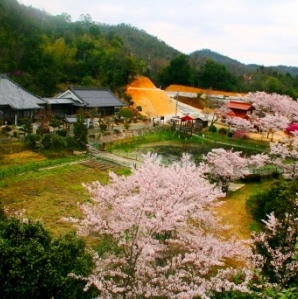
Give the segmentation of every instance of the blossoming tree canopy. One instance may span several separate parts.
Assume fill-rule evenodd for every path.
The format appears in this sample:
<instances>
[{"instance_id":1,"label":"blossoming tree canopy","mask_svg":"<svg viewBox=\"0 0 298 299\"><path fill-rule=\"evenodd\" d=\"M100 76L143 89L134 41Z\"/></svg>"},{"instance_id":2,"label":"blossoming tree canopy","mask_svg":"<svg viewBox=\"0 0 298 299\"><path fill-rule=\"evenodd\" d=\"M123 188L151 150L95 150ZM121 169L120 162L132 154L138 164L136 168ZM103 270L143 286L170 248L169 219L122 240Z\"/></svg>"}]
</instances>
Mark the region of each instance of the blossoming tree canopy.
<instances>
[{"instance_id":1,"label":"blossoming tree canopy","mask_svg":"<svg viewBox=\"0 0 298 299\"><path fill-rule=\"evenodd\" d=\"M297 119L298 113L298 103L290 97L286 95L282 95L274 93L258 92L248 93L245 97L246 100L250 101L255 108L257 110L273 114L277 113L281 115L286 116L291 122L293 119Z\"/></svg>"},{"instance_id":2,"label":"blossoming tree canopy","mask_svg":"<svg viewBox=\"0 0 298 299\"><path fill-rule=\"evenodd\" d=\"M265 227L263 231L258 233L253 233L253 251L255 252L254 259L255 266L261 268L264 274L269 277L269 281L276 283L283 288L296 280L298 267L297 256L298 243L297 234L298 223L297 208L293 208L291 213L285 213L284 217L277 218L274 214L274 212L268 215L266 220L263 220ZM298 202L296 198L296 207L298 207Z\"/></svg>"},{"instance_id":3,"label":"blossoming tree canopy","mask_svg":"<svg viewBox=\"0 0 298 299\"><path fill-rule=\"evenodd\" d=\"M198 167L191 161L189 156L184 155L180 161L167 166L162 165L159 156L147 154L144 158L144 164L137 169L132 170L132 174L127 177L120 177L110 172L111 183L104 186L97 182L85 186L92 196L93 203L86 204L82 206L85 216L81 223L80 229L81 233L89 233L99 235L102 241L111 242L104 247L109 249L95 254L97 266L92 276L85 278L88 282L86 288L93 284L100 290L103 298L136 298L143 297L192 298L196 296L206 299L208 294L214 290L234 289L247 291L245 282L237 285L227 280L227 275L231 275L234 269L226 268L225 263L226 259L242 260L246 249L234 238L230 240L222 238L220 232L223 228L219 223L211 208L219 204L219 198L224 195L220 190L206 180L204 176L205 166Z\"/></svg>"},{"instance_id":4,"label":"blossoming tree canopy","mask_svg":"<svg viewBox=\"0 0 298 299\"><path fill-rule=\"evenodd\" d=\"M210 151L207 155L203 156L203 163L207 164L209 168L209 174L213 176L220 178L218 179L225 178L231 180L236 180L249 173L247 167L248 163L246 158L241 157L242 152L235 152L231 150L226 150L222 148L215 148Z\"/></svg>"},{"instance_id":5,"label":"blossoming tree canopy","mask_svg":"<svg viewBox=\"0 0 298 299\"><path fill-rule=\"evenodd\" d=\"M288 127L289 123L289 122L288 118L282 115L280 115L277 113L273 114L267 114L262 118L259 119L259 123L260 127L261 130L267 132L267 137L269 137L269 134L272 134L272 138L273 140L273 136L276 131L283 131Z\"/></svg>"},{"instance_id":6,"label":"blossoming tree canopy","mask_svg":"<svg viewBox=\"0 0 298 299\"><path fill-rule=\"evenodd\" d=\"M297 178L298 174L298 131L293 131L290 137L280 141L281 142L270 142L270 154L272 158L273 163L280 169L283 175L287 179L292 179Z\"/></svg>"},{"instance_id":7,"label":"blossoming tree canopy","mask_svg":"<svg viewBox=\"0 0 298 299\"><path fill-rule=\"evenodd\" d=\"M257 130L254 128L254 124L250 121L246 119L238 117L227 117L225 122L227 123L229 127L234 129L235 130L233 131L238 130L246 132L253 132Z\"/></svg>"}]
</instances>

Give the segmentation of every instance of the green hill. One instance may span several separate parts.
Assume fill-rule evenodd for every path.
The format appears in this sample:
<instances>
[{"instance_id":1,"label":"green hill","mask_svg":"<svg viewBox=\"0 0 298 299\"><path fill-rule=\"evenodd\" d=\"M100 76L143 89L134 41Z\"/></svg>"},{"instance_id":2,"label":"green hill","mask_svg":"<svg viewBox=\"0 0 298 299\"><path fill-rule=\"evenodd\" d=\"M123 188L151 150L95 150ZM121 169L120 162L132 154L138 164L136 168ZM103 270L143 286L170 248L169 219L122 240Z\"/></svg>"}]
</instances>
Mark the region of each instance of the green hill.
<instances>
[{"instance_id":1,"label":"green hill","mask_svg":"<svg viewBox=\"0 0 298 299\"><path fill-rule=\"evenodd\" d=\"M206 77L206 62L211 59L215 62L214 66L225 78L217 72L218 87L241 92L261 90L288 94L294 97L298 94L298 67L277 66L267 67L256 65L246 65L231 58L207 49L198 50L181 58L182 53L168 45L163 41L141 29L125 24L111 25L94 22L89 15L82 15L80 21L72 22L70 16L66 13L54 16L36 8L23 5L16 0L0 0L0 72L5 74L24 87L39 96L51 96L63 90L70 85L107 87L122 96L126 85L137 75L143 75L148 77L158 86L177 83L177 77L185 76L181 70L186 71L192 85L197 86L198 82L203 82L202 78Z\"/></svg>"}]
</instances>

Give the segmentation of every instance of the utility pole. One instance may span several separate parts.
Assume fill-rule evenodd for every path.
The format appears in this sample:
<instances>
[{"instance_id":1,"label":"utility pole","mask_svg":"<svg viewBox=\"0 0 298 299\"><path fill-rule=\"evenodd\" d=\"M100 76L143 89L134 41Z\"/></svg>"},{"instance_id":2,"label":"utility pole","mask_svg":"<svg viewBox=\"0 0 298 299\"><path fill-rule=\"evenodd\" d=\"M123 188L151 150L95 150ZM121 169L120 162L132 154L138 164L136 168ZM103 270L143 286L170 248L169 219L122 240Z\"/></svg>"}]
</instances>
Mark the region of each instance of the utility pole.
<instances>
[{"instance_id":1,"label":"utility pole","mask_svg":"<svg viewBox=\"0 0 298 299\"><path fill-rule=\"evenodd\" d=\"M175 116L176 118L177 114L178 102L179 94L179 90L176 95L176 103Z\"/></svg>"}]
</instances>

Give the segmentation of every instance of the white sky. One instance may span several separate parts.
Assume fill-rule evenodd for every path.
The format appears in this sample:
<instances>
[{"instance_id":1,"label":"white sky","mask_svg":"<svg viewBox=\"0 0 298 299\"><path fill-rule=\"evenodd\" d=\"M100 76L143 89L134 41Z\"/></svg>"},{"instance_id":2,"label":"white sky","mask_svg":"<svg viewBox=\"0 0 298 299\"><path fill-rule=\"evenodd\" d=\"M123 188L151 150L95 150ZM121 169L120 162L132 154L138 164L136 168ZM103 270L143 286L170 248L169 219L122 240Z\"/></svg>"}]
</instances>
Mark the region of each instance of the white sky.
<instances>
[{"instance_id":1,"label":"white sky","mask_svg":"<svg viewBox=\"0 0 298 299\"><path fill-rule=\"evenodd\" d=\"M18 0L19 3L41 9L53 15L58 15L64 13L71 15L72 21L78 21L81 14L90 15L93 21L113 25L124 23L144 30L149 34L157 37L174 48L186 54L202 49L208 49L230 57L246 64L253 63L266 66L286 65L298 67L298 0L292 0L156 0L49 0Z\"/></svg>"}]
</instances>

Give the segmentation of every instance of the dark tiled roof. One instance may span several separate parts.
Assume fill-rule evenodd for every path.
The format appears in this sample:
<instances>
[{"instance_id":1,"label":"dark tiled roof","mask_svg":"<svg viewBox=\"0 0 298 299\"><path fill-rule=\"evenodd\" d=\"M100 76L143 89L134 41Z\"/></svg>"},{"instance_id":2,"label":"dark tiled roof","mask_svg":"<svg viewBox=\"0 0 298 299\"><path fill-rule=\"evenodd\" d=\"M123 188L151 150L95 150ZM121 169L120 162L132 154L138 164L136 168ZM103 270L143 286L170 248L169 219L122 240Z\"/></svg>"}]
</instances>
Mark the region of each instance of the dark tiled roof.
<instances>
[{"instance_id":1,"label":"dark tiled roof","mask_svg":"<svg viewBox=\"0 0 298 299\"><path fill-rule=\"evenodd\" d=\"M96 107L108 107L123 106L127 105L125 104L112 93L109 89L105 88L89 88L73 87L69 89L72 93L82 101L82 103L75 102L77 103L73 104L79 106Z\"/></svg>"},{"instance_id":2,"label":"dark tiled roof","mask_svg":"<svg viewBox=\"0 0 298 299\"><path fill-rule=\"evenodd\" d=\"M19 110L34 109L39 109L42 107L39 105L44 105L45 101L34 95L22 87L15 83L6 76L4 75L0 75L0 106L9 106L13 109Z\"/></svg>"}]
</instances>

